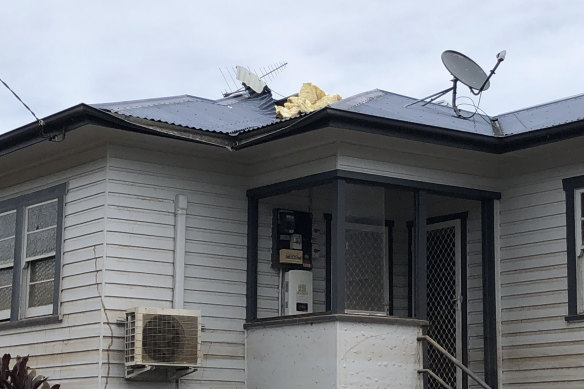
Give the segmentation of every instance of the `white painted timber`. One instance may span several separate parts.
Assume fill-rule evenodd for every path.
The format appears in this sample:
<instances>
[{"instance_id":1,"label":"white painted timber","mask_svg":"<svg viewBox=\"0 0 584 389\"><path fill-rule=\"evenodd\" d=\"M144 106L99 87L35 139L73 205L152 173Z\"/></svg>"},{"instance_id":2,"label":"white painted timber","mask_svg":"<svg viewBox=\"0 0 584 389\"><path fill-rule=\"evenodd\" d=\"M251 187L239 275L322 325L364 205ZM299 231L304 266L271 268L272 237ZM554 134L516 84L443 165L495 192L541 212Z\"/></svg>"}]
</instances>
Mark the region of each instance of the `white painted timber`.
<instances>
[{"instance_id":1,"label":"white painted timber","mask_svg":"<svg viewBox=\"0 0 584 389\"><path fill-rule=\"evenodd\" d=\"M569 323L564 320L567 310L565 200L561 179L584 174L584 165L572 165L523 174L505 181L500 204L500 256L501 312L502 388L547 388L551 387L574 388L582 387L584 380L584 323Z\"/></svg>"},{"instance_id":2,"label":"white painted timber","mask_svg":"<svg viewBox=\"0 0 584 389\"><path fill-rule=\"evenodd\" d=\"M236 184L241 178L224 174L210 172L206 163L192 159L190 163L178 164L175 156L158 153L150 153L137 149L113 145L109 147L108 172L107 247L108 253L106 285L107 295L106 303L114 333L110 358L109 387L126 388L136 386L124 379L123 358L123 327L115 323L125 309L137 306L171 307L180 289L172 278L176 271L184 278L184 309L201 309L203 322L202 342L203 362L197 372L181 379L181 388L245 388L244 338L247 228L247 201L244 190ZM184 269L175 268L177 228L184 233ZM176 217L177 195L184 196L185 201L179 209L184 211L184 226L178 226ZM169 384L157 383L150 387L166 388Z\"/></svg>"}]
</instances>

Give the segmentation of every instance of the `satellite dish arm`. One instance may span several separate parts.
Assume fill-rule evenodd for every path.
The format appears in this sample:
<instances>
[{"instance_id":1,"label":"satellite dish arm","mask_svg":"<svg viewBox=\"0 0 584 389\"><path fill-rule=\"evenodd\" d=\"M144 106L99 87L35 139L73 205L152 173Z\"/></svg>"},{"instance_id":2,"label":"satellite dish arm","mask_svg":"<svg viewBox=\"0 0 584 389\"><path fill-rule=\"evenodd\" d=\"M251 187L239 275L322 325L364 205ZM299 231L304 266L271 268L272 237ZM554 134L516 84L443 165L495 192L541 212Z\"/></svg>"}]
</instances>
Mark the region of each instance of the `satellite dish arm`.
<instances>
[{"instance_id":1,"label":"satellite dish arm","mask_svg":"<svg viewBox=\"0 0 584 389\"><path fill-rule=\"evenodd\" d=\"M474 92L472 88L469 88L471 92L475 95L479 95L482 92L492 76L494 75L496 70L501 63L502 62L503 62L506 56L506 50L504 50L497 54L496 59L497 57L497 62L493 68L490 72L488 76L483 83L477 92Z\"/></svg>"},{"instance_id":2,"label":"satellite dish arm","mask_svg":"<svg viewBox=\"0 0 584 389\"><path fill-rule=\"evenodd\" d=\"M454 78L453 80L452 95L452 106L456 116L459 117L461 117L460 111L457 106L456 103L457 89L457 85L458 79Z\"/></svg>"},{"instance_id":3,"label":"satellite dish arm","mask_svg":"<svg viewBox=\"0 0 584 389\"><path fill-rule=\"evenodd\" d=\"M449 88L443 90L439 92L435 93L431 95L415 101L404 106L404 108L417 104L423 101L425 101L425 103L421 105L424 106L430 103L449 92L453 89L453 87L449 87ZM427 101L426 102L427 99L431 99Z\"/></svg>"}]
</instances>

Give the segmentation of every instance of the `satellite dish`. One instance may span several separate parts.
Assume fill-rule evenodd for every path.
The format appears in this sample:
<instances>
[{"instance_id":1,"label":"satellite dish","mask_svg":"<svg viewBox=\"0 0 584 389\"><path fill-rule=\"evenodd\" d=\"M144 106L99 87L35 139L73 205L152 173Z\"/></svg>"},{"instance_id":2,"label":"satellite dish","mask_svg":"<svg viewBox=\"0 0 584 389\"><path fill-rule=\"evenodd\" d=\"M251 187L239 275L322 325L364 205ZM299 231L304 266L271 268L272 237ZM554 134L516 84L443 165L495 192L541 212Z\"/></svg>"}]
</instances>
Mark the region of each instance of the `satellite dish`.
<instances>
[{"instance_id":1,"label":"satellite dish","mask_svg":"<svg viewBox=\"0 0 584 389\"><path fill-rule=\"evenodd\" d=\"M444 65L449 72L459 81L472 89L486 91L490 85L487 74L483 70L482 68L471 59L463 54L452 50L447 50L442 53L441 58Z\"/></svg>"},{"instance_id":2,"label":"satellite dish","mask_svg":"<svg viewBox=\"0 0 584 389\"><path fill-rule=\"evenodd\" d=\"M490 84L489 80L493 75L500 64L506 58L506 51L504 50L498 53L496 57L497 62L488 75L484 71L480 66L468 57L461 53L451 50L447 50L442 53L441 57L444 65L454 78L452 80L453 85L451 87L411 103L405 106L406 107L425 101L424 106L451 91L452 91L452 107L457 117L463 118L456 104L457 84L459 81L468 87L472 94L478 95L489 88Z\"/></svg>"}]
</instances>

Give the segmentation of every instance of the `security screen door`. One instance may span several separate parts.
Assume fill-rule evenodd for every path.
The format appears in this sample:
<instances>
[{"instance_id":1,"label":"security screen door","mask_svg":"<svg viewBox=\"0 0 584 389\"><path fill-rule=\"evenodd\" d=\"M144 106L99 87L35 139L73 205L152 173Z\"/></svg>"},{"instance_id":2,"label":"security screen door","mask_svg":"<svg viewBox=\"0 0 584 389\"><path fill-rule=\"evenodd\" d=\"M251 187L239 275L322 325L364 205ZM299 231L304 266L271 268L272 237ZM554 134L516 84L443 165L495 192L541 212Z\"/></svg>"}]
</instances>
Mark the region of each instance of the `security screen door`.
<instances>
[{"instance_id":1,"label":"security screen door","mask_svg":"<svg viewBox=\"0 0 584 389\"><path fill-rule=\"evenodd\" d=\"M427 225L427 312L429 324L428 335L435 340L451 354L462 360L462 346L461 327L462 319L461 310L462 306L461 279L461 224L459 219ZM462 374L453 363L432 347L428 347L428 358L429 368L453 388L462 388ZM432 389L442 388L439 383L430 378L428 387Z\"/></svg>"}]
</instances>

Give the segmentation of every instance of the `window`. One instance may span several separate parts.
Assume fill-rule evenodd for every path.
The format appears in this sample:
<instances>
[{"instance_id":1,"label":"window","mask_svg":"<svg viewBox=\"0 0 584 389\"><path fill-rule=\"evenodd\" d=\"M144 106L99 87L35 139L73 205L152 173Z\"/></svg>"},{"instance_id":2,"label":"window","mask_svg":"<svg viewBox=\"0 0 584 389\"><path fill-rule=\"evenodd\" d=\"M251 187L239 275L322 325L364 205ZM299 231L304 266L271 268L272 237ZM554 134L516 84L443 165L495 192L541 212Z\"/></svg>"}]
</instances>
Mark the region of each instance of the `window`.
<instances>
[{"instance_id":1,"label":"window","mask_svg":"<svg viewBox=\"0 0 584 389\"><path fill-rule=\"evenodd\" d=\"M567 320L584 320L584 176L563 179L563 187L565 192L566 206L566 232L567 254L568 299L568 313Z\"/></svg>"},{"instance_id":2,"label":"window","mask_svg":"<svg viewBox=\"0 0 584 389\"><path fill-rule=\"evenodd\" d=\"M65 190L65 184L0 202L0 320L16 321L20 319L58 314L58 304L60 272L63 210L63 197Z\"/></svg>"}]
</instances>

